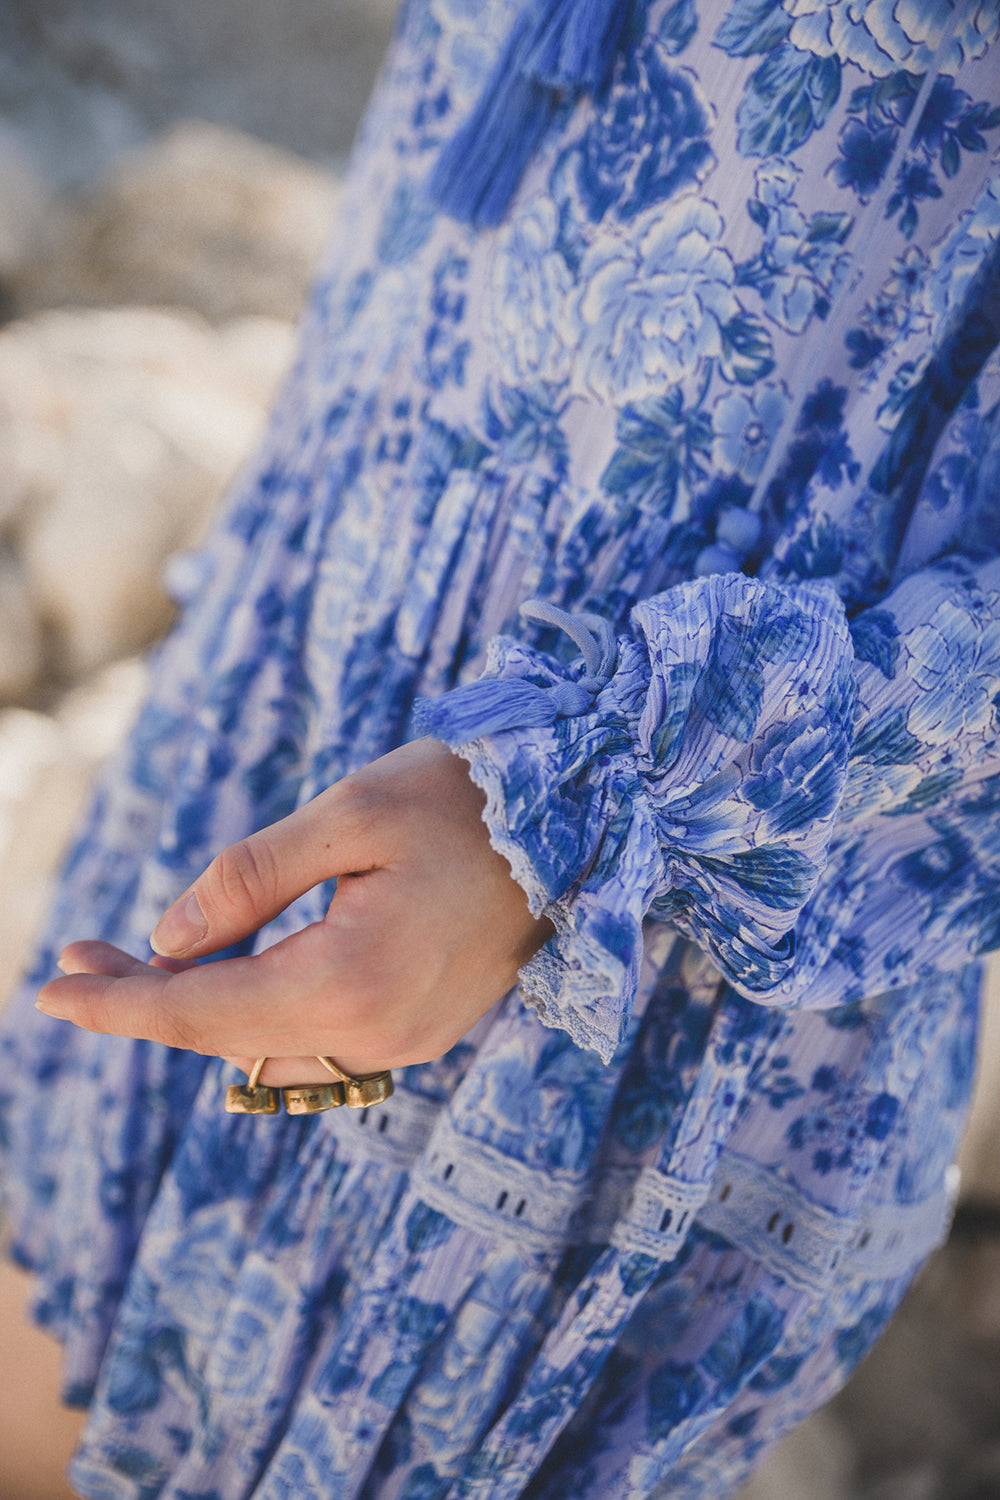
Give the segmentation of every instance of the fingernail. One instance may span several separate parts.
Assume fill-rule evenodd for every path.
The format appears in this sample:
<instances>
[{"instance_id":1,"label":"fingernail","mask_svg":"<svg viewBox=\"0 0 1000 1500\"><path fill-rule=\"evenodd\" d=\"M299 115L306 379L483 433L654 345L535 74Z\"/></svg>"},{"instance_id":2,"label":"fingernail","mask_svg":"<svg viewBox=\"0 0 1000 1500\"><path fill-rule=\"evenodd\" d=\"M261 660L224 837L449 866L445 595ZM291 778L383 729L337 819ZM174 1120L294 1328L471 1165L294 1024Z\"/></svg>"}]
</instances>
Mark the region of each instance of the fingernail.
<instances>
[{"instance_id":1,"label":"fingernail","mask_svg":"<svg viewBox=\"0 0 1000 1500\"><path fill-rule=\"evenodd\" d=\"M150 944L153 950L162 957L173 957L184 953L201 941L207 934L208 924L193 890L167 910L157 924L150 938Z\"/></svg>"},{"instance_id":2,"label":"fingernail","mask_svg":"<svg viewBox=\"0 0 1000 1500\"><path fill-rule=\"evenodd\" d=\"M65 1018L65 1009L64 996L47 997L46 993L48 986L43 986L35 1000L35 1008L44 1015L55 1018Z\"/></svg>"}]
</instances>

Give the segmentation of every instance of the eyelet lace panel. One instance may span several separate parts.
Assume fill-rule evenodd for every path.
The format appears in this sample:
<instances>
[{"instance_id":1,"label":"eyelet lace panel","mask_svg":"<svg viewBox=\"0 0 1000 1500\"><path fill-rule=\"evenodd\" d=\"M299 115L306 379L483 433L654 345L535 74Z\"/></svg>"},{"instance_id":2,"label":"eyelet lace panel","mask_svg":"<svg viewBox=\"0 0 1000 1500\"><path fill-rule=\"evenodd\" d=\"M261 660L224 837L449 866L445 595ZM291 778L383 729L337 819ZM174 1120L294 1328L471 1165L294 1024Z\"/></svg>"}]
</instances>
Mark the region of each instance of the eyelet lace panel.
<instances>
[{"instance_id":1,"label":"eyelet lace panel","mask_svg":"<svg viewBox=\"0 0 1000 1500\"><path fill-rule=\"evenodd\" d=\"M441 1101L430 1099L397 1086L392 1097L376 1111L340 1111L323 1119L344 1145L349 1154L377 1160L402 1169L410 1169L426 1147L437 1119L445 1106Z\"/></svg>"},{"instance_id":2,"label":"eyelet lace panel","mask_svg":"<svg viewBox=\"0 0 1000 1500\"><path fill-rule=\"evenodd\" d=\"M707 1187L704 1182L690 1182L648 1166L635 1177L630 1200L623 1217L618 1219L611 1233L611 1243L624 1252L640 1252L665 1261L671 1260L677 1254L706 1195Z\"/></svg>"},{"instance_id":3,"label":"eyelet lace panel","mask_svg":"<svg viewBox=\"0 0 1000 1500\"><path fill-rule=\"evenodd\" d=\"M865 1203L857 1215L840 1216L815 1204L773 1170L730 1151L722 1151L710 1194L698 1214L698 1224L724 1237L786 1283L805 1291L821 1292L829 1286L842 1262L849 1259L852 1278L877 1281L893 1279L909 1271L946 1237L958 1187L957 1169L952 1169L941 1191L916 1204Z\"/></svg>"},{"instance_id":4,"label":"eyelet lace panel","mask_svg":"<svg viewBox=\"0 0 1000 1500\"><path fill-rule=\"evenodd\" d=\"M904 1275L946 1238L958 1187L954 1169L940 1192L914 1205L867 1203L856 1213L839 1215L815 1203L771 1169L731 1151L722 1151L712 1183L691 1182L649 1166L637 1174L620 1169L605 1171L597 1200L577 1174L545 1175L459 1133L443 1118L413 1176L420 1198L459 1223L482 1232L515 1238L522 1247L536 1253L556 1253L572 1242L611 1243L624 1252L640 1252L665 1262L674 1259L694 1223L719 1235L790 1286L821 1294L848 1260L853 1278L888 1280Z\"/></svg>"},{"instance_id":5,"label":"eyelet lace panel","mask_svg":"<svg viewBox=\"0 0 1000 1500\"><path fill-rule=\"evenodd\" d=\"M559 1253L571 1238L571 1223L587 1196L587 1177L577 1173L543 1172L524 1165L485 1144L458 1133L446 1118L440 1119L431 1143L416 1167L411 1181L422 1200L464 1226L484 1232L514 1237L522 1247L536 1253Z\"/></svg>"}]
</instances>

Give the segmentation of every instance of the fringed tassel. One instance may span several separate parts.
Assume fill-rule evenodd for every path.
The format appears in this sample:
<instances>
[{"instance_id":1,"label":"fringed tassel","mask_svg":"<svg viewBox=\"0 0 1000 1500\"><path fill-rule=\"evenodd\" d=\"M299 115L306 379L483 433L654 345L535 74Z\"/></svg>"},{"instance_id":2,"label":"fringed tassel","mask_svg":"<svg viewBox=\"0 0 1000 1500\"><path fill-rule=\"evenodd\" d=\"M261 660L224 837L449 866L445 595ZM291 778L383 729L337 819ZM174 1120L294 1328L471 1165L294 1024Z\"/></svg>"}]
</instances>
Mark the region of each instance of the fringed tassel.
<instances>
[{"instance_id":1,"label":"fringed tassel","mask_svg":"<svg viewBox=\"0 0 1000 1500\"><path fill-rule=\"evenodd\" d=\"M456 688L437 699L419 699L415 706L414 720L418 734L439 738L452 747L484 736L518 728L544 727L553 724L558 716L558 704L552 693L521 678L484 679Z\"/></svg>"},{"instance_id":2,"label":"fringed tassel","mask_svg":"<svg viewBox=\"0 0 1000 1500\"><path fill-rule=\"evenodd\" d=\"M442 149L428 182L429 195L447 214L478 227L493 227L502 220L526 167L563 100L584 91L601 91L609 82L619 47L630 27L634 8L646 0L528 0L480 97L468 118Z\"/></svg>"},{"instance_id":3,"label":"fringed tassel","mask_svg":"<svg viewBox=\"0 0 1000 1500\"><path fill-rule=\"evenodd\" d=\"M480 229L500 224L528 163L552 119L557 100L552 90L532 79L516 76L507 78L503 90L487 88L463 126L442 149L427 185L432 200L449 215Z\"/></svg>"},{"instance_id":4,"label":"fringed tassel","mask_svg":"<svg viewBox=\"0 0 1000 1500\"><path fill-rule=\"evenodd\" d=\"M539 7L535 19L535 31L526 65L531 75L557 89L599 91L607 83L630 16L631 7L627 0L549 0Z\"/></svg>"}]
</instances>

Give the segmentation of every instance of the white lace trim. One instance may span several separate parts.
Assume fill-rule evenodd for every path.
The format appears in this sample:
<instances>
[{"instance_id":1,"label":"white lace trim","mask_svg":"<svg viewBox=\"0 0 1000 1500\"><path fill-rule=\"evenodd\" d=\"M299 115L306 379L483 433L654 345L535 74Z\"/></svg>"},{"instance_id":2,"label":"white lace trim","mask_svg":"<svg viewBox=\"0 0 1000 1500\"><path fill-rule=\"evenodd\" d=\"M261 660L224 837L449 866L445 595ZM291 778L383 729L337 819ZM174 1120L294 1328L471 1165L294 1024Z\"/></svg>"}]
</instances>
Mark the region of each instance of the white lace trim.
<instances>
[{"instance_id":1,"label":"white lace trim","mask_svg":"<svg viewBox=\"0 0 1000 1500\"><path fill-rule=\"evenodd\" d=\"M518 972L523 1000L534 1009L543 1025L566 1031L577 1045L596 1051L605 1063L610 1062L617 1045L620 1019L617 997L626 979L624 968L608 953L599 949L580 932L579 914L571 900L550 901L528 854L507 830L506 789L503 776L489 756L486 739L475 739L456 748L454 752L467 762L471 780L487 796L482 815L493 849L509 863L514 878L526 895L532 916L546 916L556 929L555 935ZM622 970L617 974L610 972L609 965Z\"/></svg>"},{"instance_id":2,"label":"white lace trim","mask_svg":"<svg viewBox=\"0 0 1000 1500\"><path fill-rule=\"evenodd\" d=\"M773 1169L727 1149L722 1151L711 1183L692 1182L648 1166L638 1172L625 1168L605 1168L595 1189L582 1175L531 1167L457 1131L438 1103L400 1089L386 1104L370 1111L338 1111L328 1118L347 1148L412 1172L412 1185L422 1199L457 1223L482 1233L511 1237L532 1253L557 1254L573 1242L610 1243L623 1252L641 1252L665 1263L676 1256L694 1223L719 1235L791 1287L825 1295L846 1265L853 1280L894 1280L910 1271L946 1238L957 1193L957 1172L953 1168L942 1190L919 1204L865 1203L857 1213L839 1215L815 1203Z\"/></svg>"},{"instance_id":3,"label":"white lace trim","mask_svg":"<svg viewBox=\"0 0 1000 1500\"><path fill-rule=\"evenodd\" d=\"M587 1179L580 1174L558 1173L528 1167L493 1148L457 1132L447 1119L441 1118L428 1149L413 1172L412 1186L424 1201L462 1225L485 1233L513 1236L522 1247L537 1253L559 1253L573 1238L573 1221L587 1197Z\"/></svg>"},{"instance_id":4,"label":"white lace trim","mask_svg":"<svg viewBox=\"0 0 1000 1500\"><path fill-rule=\"evenodd\" d=\"M402 1169L412 1168L426 1148L436 1121L445 1107L444 1103L410 1092L398 1086L389 1100L373 1108L361 1110L339 1109L327 1113L323 1118L350 1155L378 1160Z\"/></svg>"},{"instance_id":5,"label":"white lace trim","mask_svg":"<svg viewBox=\"0 0 1000 1500\"><path fill-rule=\"evenodd\" d=\"M956 1185L951 1175L940 1192L911 1206L877 1202L863 1204L857 1214L840 1216L817 1205L773 1170L734 1152L722 1151L709 1195L698 1214L698 1224L720 1235L791 1286L808 1291L825 1292L841 1266L849 1260L852 1279L879 1281L893 1279L910 1271L945 1239L953 1210Z\"/></svg>"},{"instance_id":6,"label":"white lace trim","mask_svg":"<svg viewBox=\"0 0 1000 1500\"><path fill-rule=\"evenodd\" d=\"M618 1249L628 1252L640 1252L667 1262L676 1256L708 1191L708 1183L688 1181L662 1172L654 1167L646 1167L632 1180L631 1195L624 1212L611 1229L610 1240ZM599 1217L604 1218L611 1202L601 1193Z\"/></svg>"}]
</instances>

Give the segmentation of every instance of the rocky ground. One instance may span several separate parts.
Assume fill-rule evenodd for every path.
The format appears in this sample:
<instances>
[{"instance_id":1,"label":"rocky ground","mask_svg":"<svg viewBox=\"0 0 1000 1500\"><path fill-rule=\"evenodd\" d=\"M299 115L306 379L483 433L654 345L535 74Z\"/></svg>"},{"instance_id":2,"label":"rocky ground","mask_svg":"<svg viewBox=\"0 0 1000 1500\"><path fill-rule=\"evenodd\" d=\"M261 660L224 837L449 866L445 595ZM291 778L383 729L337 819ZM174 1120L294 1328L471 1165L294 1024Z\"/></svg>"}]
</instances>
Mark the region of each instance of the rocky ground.
<instances>
[{"instance_id":1,"label":"rocky ground","mask_svg":"<svg viewBox=\"0 0 1000 1500\"><path fill-rule=\"evenodd\" d=\"M294 319L336 206L338 165L390 19L391 3L254 0L176 0L154 7L109 0L0 0L0 719L0 999L13 983L95 765L119 741L145 685L141 652L171 621L163 573L179 572L230 479L252 450L270 398L292 353ZM842 1395L783 1444L745 1494L744 1500L1000 1500L1000 983L995 982L984 1042L980 1087L963 1161L964 1196L951 1240L925 1270L891 1329Z\"/></svg>"}]
</instances>

